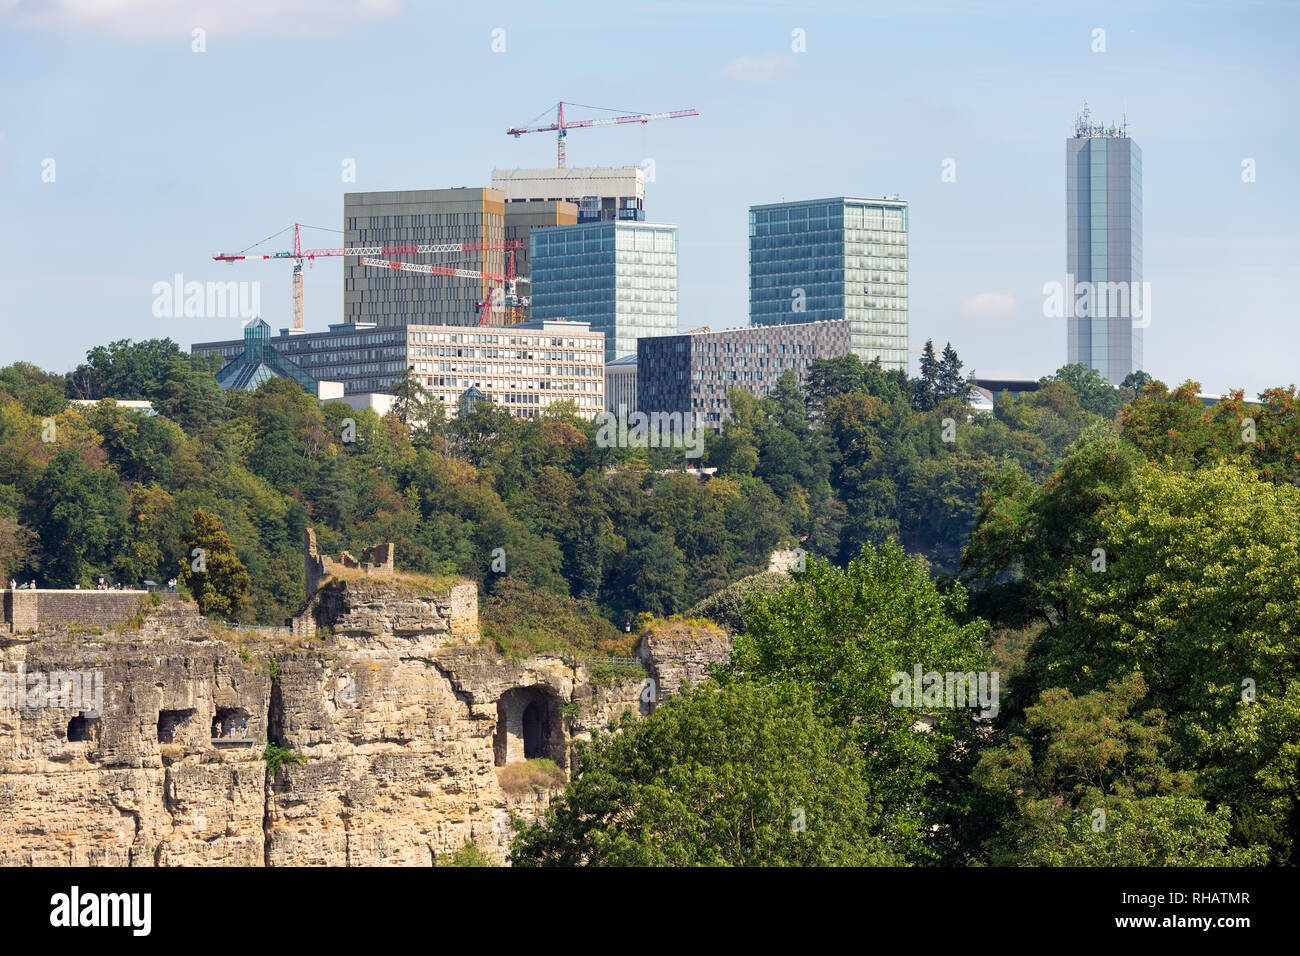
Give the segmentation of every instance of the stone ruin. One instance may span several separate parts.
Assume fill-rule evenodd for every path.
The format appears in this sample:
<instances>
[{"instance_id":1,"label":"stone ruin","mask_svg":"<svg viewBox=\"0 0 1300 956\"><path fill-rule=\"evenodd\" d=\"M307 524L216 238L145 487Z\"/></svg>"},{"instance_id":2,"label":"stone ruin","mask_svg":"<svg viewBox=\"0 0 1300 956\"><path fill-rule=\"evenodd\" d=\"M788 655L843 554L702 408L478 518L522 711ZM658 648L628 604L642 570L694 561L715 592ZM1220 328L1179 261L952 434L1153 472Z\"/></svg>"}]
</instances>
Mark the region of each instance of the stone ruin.
<instances>
[{"instance_id":1,"label":"stone ruin","mask_svg":"<svg viewBox=\"0 0 1300 956\"><path fill-rule=\"evenodd\" d=\"M305 572L306 598L309 602L322 583L332 576L336 566L361 572L373 576L392 576L394 572L394 543L388 542L363 549L360 561L347 551L342 552L338 561L319 553L314 529L309 527L305 530Z\"/></svg>"}]
</instances>

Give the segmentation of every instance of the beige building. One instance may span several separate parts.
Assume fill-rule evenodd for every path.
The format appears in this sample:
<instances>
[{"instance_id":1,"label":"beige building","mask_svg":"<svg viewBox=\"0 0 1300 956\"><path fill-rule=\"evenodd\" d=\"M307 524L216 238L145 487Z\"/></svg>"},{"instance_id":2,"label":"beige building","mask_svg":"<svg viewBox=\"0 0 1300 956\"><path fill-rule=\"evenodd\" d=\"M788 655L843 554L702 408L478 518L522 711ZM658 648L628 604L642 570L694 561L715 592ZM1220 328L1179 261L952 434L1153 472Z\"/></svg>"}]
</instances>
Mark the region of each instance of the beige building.
<instances>
[{"instance_id":1,"label":"beige building","mask_svg":"<svg viewBox=\"0 0 1300 956\"><path fill-rule=\"evenodd\" d=\"M572 401L580 418L591 419L604 409L604 335L590 330L588 323L557 320L508 327L464 329L459 327L411 325L407 327L408 365L421 384L446 407L449 417L457 414L464 394L473 388L518 417L538 417L547 406L563 401Z\"/></svg>"},{"instance_id":2,"label":"beige building","mask_svg":"<svg viewBox=\"0 0 1300 956\"><path fill-rule=\"evenodd\" d=\"M457 188L453 189L349 193L344 196L345 246L392 246L460 242L470 243L501 242L505 239L505 197L498 189ZM424 274L362 266L358 257L344 257L344 321L351 324L364 323L391 326L415 323L477 326L479 307L501 280ZM505 256L501 248L460 254L414 254L396 250L381 257L418 264L441 265L501 275L505 273Z\"/></svg>"},{"instance_id":3,"label":"beige building","mask_svg":"<svg viewBox=\"0 0 1300 956\"><path fill-rule=\"evenodd\" d=\"M578 223L618 220L644 221L644 173L639 167L611 167L613 168L536 169L492 170L492 188L501 192L509 205L559 201L570 202L578 207Z\"/></svg>"},{"instance_id":4,"label":"beige building","mask_svg":"<svg viewBox=\"0 0 1300 956\"><path fill-rule=\"evenodd\" d=\"M522 277L530 277L529 256L531 230L537 228L577 224L578 218L578 207L571 202L554 200L528 202L507 202L505 208L505 237L507 241L513 240L521 243L522 249L515 252L517 274ZM527 297L528 291L526 286L521 294Z\"/></svg>"}]
</instances>

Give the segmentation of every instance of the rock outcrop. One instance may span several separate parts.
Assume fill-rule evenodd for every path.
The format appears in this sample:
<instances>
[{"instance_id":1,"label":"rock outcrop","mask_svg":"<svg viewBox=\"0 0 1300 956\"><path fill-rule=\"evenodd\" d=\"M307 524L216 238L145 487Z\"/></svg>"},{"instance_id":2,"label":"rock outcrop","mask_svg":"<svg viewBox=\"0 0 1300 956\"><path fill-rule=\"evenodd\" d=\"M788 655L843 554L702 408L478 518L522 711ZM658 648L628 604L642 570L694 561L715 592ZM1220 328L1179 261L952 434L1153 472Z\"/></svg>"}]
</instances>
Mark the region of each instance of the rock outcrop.
<instances>
[{"instance_id":1,"label":"rock outcrop","mask_svg":"<svg viewBox=\"0 0 1300 956\"><path fill-rule=\"evenodd\" d=\"M102 592L77 592L91 614L109 614L115 626L86 628L70 606L20 632L0 633L0 865L424 865L471 842L500 861L507 855L511 813L534 819L547 806L552 790L517 786L518 779L556 780L572 767L574 746L627 710L648 714L664 696L701 679L729 650L725 633L708 625L671 623L651 629L634 663L604 669L598 682L579 661L548 653L510 661L479 639L476 586L465 581L448 585L393 571L391 545L366 550L360 570L322 557L308 534L309 601L290 629L228 630L212 625L187 601L143 601L147 614L122 623L119 608L102 611ZM539 758L551 759L561 771L512 775L510 788L500 785L503 768Z\"/></svg>"}]
</instances>

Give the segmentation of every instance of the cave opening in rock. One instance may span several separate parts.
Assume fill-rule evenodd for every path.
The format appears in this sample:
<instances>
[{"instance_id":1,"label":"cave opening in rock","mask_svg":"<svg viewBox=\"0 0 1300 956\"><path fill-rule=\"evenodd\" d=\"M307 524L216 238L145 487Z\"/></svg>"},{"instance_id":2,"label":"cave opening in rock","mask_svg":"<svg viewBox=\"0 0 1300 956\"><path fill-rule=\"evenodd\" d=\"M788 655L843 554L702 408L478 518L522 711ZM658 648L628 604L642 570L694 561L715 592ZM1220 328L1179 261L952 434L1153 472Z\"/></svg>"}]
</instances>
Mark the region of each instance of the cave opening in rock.
<instances>
[{"instance_id":1,"label":"cave opening in rock","mask_svg":"<svg viewBox=\"0 0 1300 956\"><path fill-rule=\"evenodd\" d=\"M564 729L559 713L559 697L552 689L541 686L508 689L498 700L497 709L498 718L493 740L494 763L499 766L524 760L547 758L563 764L567 747Z\"/></svg>"},{"instance_id":2,"label":"cave opening in rock","mask_svg":"<svg viewBox=\"0 0 1300 956\"><path fill-rule=\"evenodd\" d=\"M195 714L195 709L186 709L182 710L160 710L157 725L158 742L166 744L183 742L188 730L188 724Z\"/></svg>"},{"instance_id":3,"label":"cave opening in rock","mask_svg":"<svg viewBox=\"0 0 1300 956\"><path fill-rule=\"evenodd\" d=\"M248 725L248 712L242 708L235 707L231 708L218 708L215 713L211 729L211 738L230 738L243 739L251 736L251 731Z\"/></svg>"},{"instance_id":4,"label":"cave opening in rock","mask_svg":"<svg viewBox=\"0 0 1300 956\"><path fill-rule=\"evenodd\" d=\"M99 718L88 718L84 712L80 712L70 720L67 730L67 738L69 742L83 742L92 741L98 738Z\"/></svg>"},{"instance_id":5,"label":"cave opening in rock","mask_svg":"<svg viewBox=\"0 0 1300 956\"><path fill-rule=\"evenodd\" d=\"M525 759L533 759L546 756L543 744L544 722L545 718L542 707L536 702L532 702L525 707L522 717L522 731Z\"/></svg>"}]
</instances>

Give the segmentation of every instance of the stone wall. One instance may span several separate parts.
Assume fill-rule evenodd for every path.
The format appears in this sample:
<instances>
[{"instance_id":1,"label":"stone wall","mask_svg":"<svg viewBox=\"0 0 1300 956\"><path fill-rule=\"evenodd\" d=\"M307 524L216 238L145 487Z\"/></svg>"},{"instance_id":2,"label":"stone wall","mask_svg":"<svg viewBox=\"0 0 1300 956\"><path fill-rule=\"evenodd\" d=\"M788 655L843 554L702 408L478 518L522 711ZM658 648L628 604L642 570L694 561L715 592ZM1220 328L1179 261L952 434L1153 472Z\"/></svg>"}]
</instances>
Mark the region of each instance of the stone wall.
<instances>
[{"instance_id":1,"label":"stone wall","mask_svg":"<svg viewBox=\"0 0 1300 956\"><path fill-rule=\"evenodd\" d=\"M3 591L3 631L11 633L31 633L43 625L75 624L90 628L111 628L123 625L138 613L147 595L146 591L102 591L90 589L7 590ZM178 600L179 595L161 594L162 598Z\"/></svg>"}]
</instances>

